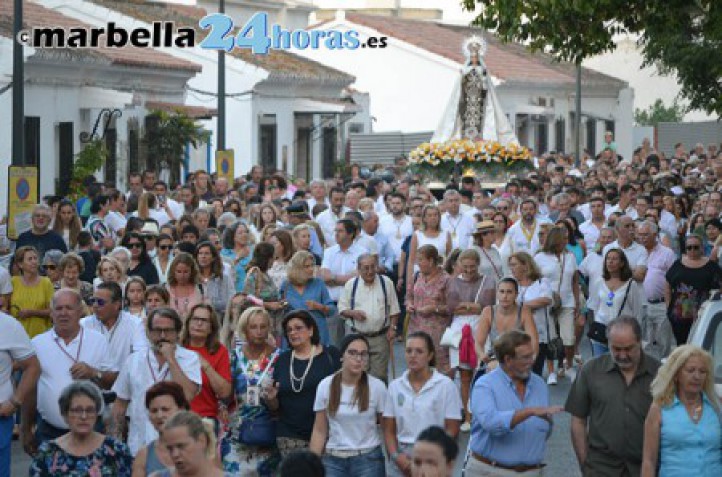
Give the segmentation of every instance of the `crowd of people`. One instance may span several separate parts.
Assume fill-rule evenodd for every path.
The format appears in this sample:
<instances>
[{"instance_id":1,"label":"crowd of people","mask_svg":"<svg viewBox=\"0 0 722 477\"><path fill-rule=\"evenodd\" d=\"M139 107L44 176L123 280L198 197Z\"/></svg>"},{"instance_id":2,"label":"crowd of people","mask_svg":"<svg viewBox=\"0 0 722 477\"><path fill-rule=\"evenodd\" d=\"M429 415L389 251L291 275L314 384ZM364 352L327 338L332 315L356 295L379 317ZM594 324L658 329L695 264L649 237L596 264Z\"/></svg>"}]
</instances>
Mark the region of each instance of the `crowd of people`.
<instances>
[{"instance_id":1,"label":"crowd of people","mask_svg":"<svg viewBox=\"0 0 722 477\"><path fill-rule=\"evenodd\" d=\"M9 476L11 436L18 435L32 461L30 476L112 475L117 476L451 476L459 453L459 433L471 434L463 465L467 476L541 475L555 414L571 413L571 443L584 476L722 475L722 432L713 356L686 341L702 304L722 283L722 151L700 145L687 152L680 143L669 158L645 142L630 158L620 157L609 134L603 152L576 165L567 155L551 153L534 159L534 168L492 191L474 176L456 176L442 189L433 189L407 170L403 159L394 167L373 172L353 164L348 177L306 182L256 167L233 183L199 169L173 189L150 170L130 176L128 192L87 179L87 194L76 201L49 196L32 211L32 226L15 240L0 271L0 477ZM550 406L549 389L565 379L573 380L565 406ZM394 342L403 343L405 369L396 371ZM591 342L592 358L581 350L587 338Z\"/></svg>"}]
</instances>

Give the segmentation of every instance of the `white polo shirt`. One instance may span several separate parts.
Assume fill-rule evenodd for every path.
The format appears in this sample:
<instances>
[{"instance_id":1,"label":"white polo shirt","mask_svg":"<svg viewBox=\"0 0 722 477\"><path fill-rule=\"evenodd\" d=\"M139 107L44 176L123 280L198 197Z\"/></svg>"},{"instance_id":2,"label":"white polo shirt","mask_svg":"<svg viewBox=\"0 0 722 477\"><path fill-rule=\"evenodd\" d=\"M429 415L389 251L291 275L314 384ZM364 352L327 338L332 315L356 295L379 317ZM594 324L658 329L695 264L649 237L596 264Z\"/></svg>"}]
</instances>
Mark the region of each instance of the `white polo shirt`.
<instances>
[{"instance_id":1,"label":"white polo shirt","mask_svg":"<svg viewBox=\"0 0 722 477\"><path fill-rule=\"evenodd\" d=\"M579 267L579 272L588 278L589 282L589 297L587 301L587 308L592 311L596 310L599 304L598 298L601 285L604 281L602 276L603 272L603 256L596 252L591 252L584 258Z\"/></svg>"},{"instance_id":2,"label":"white polo shirt","mask_svg":"<svg viewBox=\"0 0 722 477\"><path fill-rule=\"evenodd\" d=\"M410 385L407 371L400 377L390 383L387 393L383 416L387 418L395 418L398 443L403 444L414 444L421 431L433 425L445 428L445 419L462 420L461 411L463 407L459 392L451 379L434 370L432 376L417 394Z\"/></svg>"},{"instance_id":3,"label":"white polo shirt","mask_svg":"<svg viewBox=\"0 0 722 477\"><path fill-rule=\"evenodd\" d=\"M4 313L0 312L0 402L6 401L12 397L13 393L13 385L11 379L12 368L13 362L25 360L35 355L35 351L28 336L20 322L13 317Z\"/></svg>"},{"instance_id":4,"label":"white polo shirt","mask_svg":"<svg viewBox=\"0 0 722 477\"><path fill-rule=\"evenodd\" d=\"M336 245L335 230L336 223L340 220L344 218L345 213L351 209L344 206L338 216L334 214L331 208L326 209L316 217L316 221L319 225L323 233L327 248Z\"/></svg>"},{"instance_id":5,"label":"white polo shirt","mask_svg":"<svg viewBox=\"0 0 722 477\"><path fill-rule=\"evenodd\" d=\"M640 266L647 267L648 253L645 247L634 241L631 244L628 248L622 248L616 240L604 247L602 256L605 256L610 249L617 248L622 250L625 254L632 270Z\"/></svg>"},{"instance_id":6,"label":"white polo shirt","mask_svg":"<svg viewBox=\"0 0 722 477\"><path fill-rule=\"evenodd\" d=\"M475 225L475 220L471 217L460 212L457 216L451 216L450 212L445 212L442 217L440 226L441 230L450 233L452 240L452 248L459 248L463 250L468 248Z\"/></svg>"},{"instance_id":7,"label":"white polo shirt","mask_svg":"<svg viewBox=\"0 0 722 477\"><path fill-rule=\"evenodd\" d=\"M108 350L107 339L98 332L81 327L76 337L68 344L52 329L33 338L31 343L35 349L41 368L41 372L37 387L37 409L43 419L53 426L63 429L68 427L60 412L58 400L63 389L74 381L69 370L77 362L82 362L101 371L118 371L117 367Z\"/></svg>"},{"instance_id":8,"label":"white polo shirt","mask_svg":"<svg viewBox=\"0 0 722 477\"><path fill-rule=\"evenodd\" d=\"M386 323L387 319L386 307L388 304L388 316L398 315L400 310L394 285L390 278L380 275L376 275L373 284L369 285L360 277L350 279L344 287L338 302L338 310L339 314L343 311L351 309L351 300L354 282L358 279L358 283L354 301L354 310L360 310L366 313L367 319L363 321L350 320L359 333L371 333L380 331L385 323L390 326L391 322ZM385 301L381 280L384 280L387 295Z\"/></svg>"},{"instance_id":9,"label":"white polo shirt","mask_svg":"<svg viewBox=\"0 0 722 477\"><path fill-rule=\"evenodd\" d=\"M339 245L335 245L325 250L321 266L321 268L328 269L335 275L346 275L351 273L357 271L357 263L359 256L368 252L356 243L353 243L346 251L342 251ZM340 297L343 286L328 287L330 297L332 301L338 301Z\"/></svg>"},{"instance_id":10,"label":"white polo shirt","mask_svg":"<svg viewBox=\"0 0 722 477\"><path fill-rule=\"evenodd\" d=\"M398 220L393 217L394 216L389 214L380 218L379 227L379 232L387 238L390 247L393 253L393 259L394 263L398 263L401 255L401 248L405 239L413 233L413 226L411 217L407 215Z\"/></svg>"},{"instance_id":11,"label":"white polo shirt","mask_svg":"<svg viewBox=\"0 0 722 477\"><path fill-rule=\"evenodd\" d=\"M593 250L595 245L598 240L601 233L601 229L596 226L591 220L587 220L579 226L579 231L583 234L585 243L587 247L587 250Z\"/></svg>"},{"instance_id":12,"label":"white polo shirt","mask_svg":"<svg viewBox=\"0 0 722 477\"><path fill-rule=\"evenodd\" d=\"M130 416L130 424L128 438L128 445L134 457L141 447L156 439L158 435L150 421L145 406L145 393L154 384L161 381L172 381L168 363L164 363L163 367L159 367L155 354L148 349L133 353L123 367L112 389L116 393L118 398L129 401L128 415ZM199 354L177 345L175 355L179 366L188 379L201 386L202 382Z\"/></svg>"},{"instance_id":13,"label":"white polo shirt","mask_svg":"<svg viewBox=\"0 0 722 477\"><path fill-rule=\"evenodd\" d=\"M105 225L109 228L116 234L118 234L120 230L124 229L127 225L127 218L120 213L116 211L109 211L104 220Z\"/></svg>"},{"instance_id":14,"label":"white polo shirt","mask_svg":"<svg viewBox=\"0 0 722 477\"><path fill-rule=\"evenodd\" d=\"M514 253L523 251L532 256L539 250L541 246L539 240L539 224L550 221L538 217L535 220L534 229L529 240L522 229L522 220L520 219L511 226L508 230L504 241L501 246L500 253L504 262Z\"/></svg>"},{"instance_id":15,"label":"white polo shirt","mask_svg":"<svg viewBox=\"0 0 722 477\"><path fill-rule=\"evenodd\" d=\"M81 319L80 324L86 329L90 329L103 335L107 341L109 351L117 369L121 369L132 352L137 351L144 350L149 347L149 343L145 333L143 323L139 317L131 314L126 311L121 311L119 316L111 330L107 328L95 315L90 315Z\"/></svg>"}]
</instances>

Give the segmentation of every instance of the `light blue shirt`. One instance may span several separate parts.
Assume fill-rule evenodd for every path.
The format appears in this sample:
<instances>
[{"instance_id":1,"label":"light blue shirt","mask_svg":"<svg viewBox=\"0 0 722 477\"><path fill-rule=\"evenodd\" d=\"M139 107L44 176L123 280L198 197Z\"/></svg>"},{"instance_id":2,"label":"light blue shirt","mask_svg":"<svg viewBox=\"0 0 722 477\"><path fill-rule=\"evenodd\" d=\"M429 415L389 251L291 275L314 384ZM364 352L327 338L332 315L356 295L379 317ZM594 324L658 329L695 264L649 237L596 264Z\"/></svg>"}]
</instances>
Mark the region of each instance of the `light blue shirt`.
<instances>
[{"instance_id":1,"label":"light blue shirt","mask_svg":"<svg viewBox=\"0 0 722 477\"><path fill-rule=\"evenodd\" d=\"M542 464L544 457L547 439L551 432L551 425L547 420L533 416L511 428L511 421L516 412L525 408L549 406L548 390L545 382L538 376L532 373L528 379L524 399L520 401L511 378L499 367L478 379L473 389L473 397L471 401L472 425L470 444L473 452L485 458L506 466Z\"/></svg>"}]
</instances>

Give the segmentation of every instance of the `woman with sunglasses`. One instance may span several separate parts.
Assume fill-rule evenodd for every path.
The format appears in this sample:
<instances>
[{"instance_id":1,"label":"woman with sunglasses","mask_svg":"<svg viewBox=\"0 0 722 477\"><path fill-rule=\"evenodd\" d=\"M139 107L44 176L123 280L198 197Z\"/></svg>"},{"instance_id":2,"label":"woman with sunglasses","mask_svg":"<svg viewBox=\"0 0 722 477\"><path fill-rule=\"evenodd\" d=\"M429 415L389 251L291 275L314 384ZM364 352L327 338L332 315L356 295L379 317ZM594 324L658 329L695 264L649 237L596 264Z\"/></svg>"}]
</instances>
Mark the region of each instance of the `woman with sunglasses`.
<instances>
[{"instance_id":1,"label":"woman with sunglasses","mask_svg":"<svg viewBox=\"0 0 722 477\"><path fill-rule=\"evenodd\" d=\"M122 246L130 250L131 256L129 267L127 273L128 276L139 276L149 285L158 284L159 282L157 271L151 259L148 255L145 242L141 234L133 232L124 236L121 243Z\"/></svg>"},{"instance_id":2,"label":"woman with sunglasses","mask_svg":"<svg viewBox=\"0 0 722 477\"><path fill-rule=\"evenodd\" d=\"M169 234L161 233L158 238L157 253L153 261L159 280L159 284L164 285L167 283L167 279L170 266L173 260L174 256L173 252L174 240Z\"/></svg>"},{"instance_id":3,"label":"woman with sunglasses","mask_svg":"<svg viewBox=\"0 0 722 477\"><path fill-rule=\"evenodd\" d=\"M382 381L368 374L366 370L369 360L369 343L366 337L359 334L350 334L343 339L340 346L342 369L323 379L318 386L314 403L315 419L309 450L323 457L327 477L348 477L381 476L385 475L384 456L382 451L380 434L377 429L377 424L381 419L386 396L386 387Z\"/></svg>"},{"instance_id":4,"label":"woman with sunglasses","mask_svg":"<svg viewBox=\"0 0 722 477\"><path fill-rule=\"evenodd\" d=\"M685 236L685 254L673 264L666 274L665 302L667 306L668 314L677 343L682 344L686 343L692 325L696 319L699 309L703 302L709 298L710 291L720 288L722 280L722 270L717 263L711 261L702 254L703 242L701 236L694 234Z\"/></svg>"}]
</instances>

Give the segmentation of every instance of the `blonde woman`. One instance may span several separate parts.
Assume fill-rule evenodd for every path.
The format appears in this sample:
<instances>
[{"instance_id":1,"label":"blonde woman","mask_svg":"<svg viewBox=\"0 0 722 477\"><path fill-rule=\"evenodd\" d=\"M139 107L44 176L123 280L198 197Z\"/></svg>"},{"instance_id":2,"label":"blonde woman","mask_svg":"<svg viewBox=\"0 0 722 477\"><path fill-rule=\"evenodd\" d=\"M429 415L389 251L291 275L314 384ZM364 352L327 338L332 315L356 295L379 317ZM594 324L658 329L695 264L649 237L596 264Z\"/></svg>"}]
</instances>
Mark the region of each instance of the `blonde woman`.
<instances>
[{"instance_id":1,"label":"blonde woman","mask_svg":"<svg viewBox=\"0 0 722 477\"><path fill-rule=\"evenodd\" d=\"M153 477L192 477L202 475L206 477L220 477L228 475L217 467L216 439L212 424L208 421L204 421L195 413L188 411L180 411L174 415L165 423L162 433L162 440L172 456L175 467L172 471L167 469L152 474Z\"/></svg>"},{"instance_id":2,"label":"blonde woman","mask_svg":"<svg viewBox=\"0 0 722 477\"><path fill-rule=\"evenodd\" d=\"M649 409L645 423L642 470L641 477L692 475L699 477L716 477L722 475L722 427L720 417L720 404L715 391L714 365L710 354L695 345L682 345L674 350L660 369L651 386L653 402Z\"/></svg>"}]
</instances>

